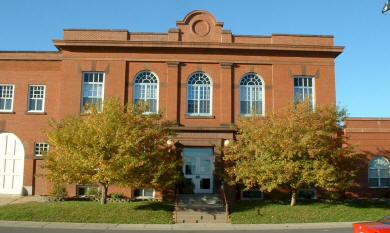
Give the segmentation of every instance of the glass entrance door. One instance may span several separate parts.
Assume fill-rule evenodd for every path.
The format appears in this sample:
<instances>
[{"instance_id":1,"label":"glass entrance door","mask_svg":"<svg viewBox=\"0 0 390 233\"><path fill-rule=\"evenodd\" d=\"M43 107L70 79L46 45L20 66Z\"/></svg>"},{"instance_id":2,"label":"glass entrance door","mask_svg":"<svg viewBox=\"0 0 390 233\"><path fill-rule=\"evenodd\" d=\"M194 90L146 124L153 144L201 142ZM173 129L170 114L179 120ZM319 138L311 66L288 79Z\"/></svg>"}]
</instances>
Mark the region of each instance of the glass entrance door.
<instances>
[{"instance_id":1,"label":"glass entrance door","mask_svg":"<svg viewBox=\"0 0 390 233\"><path fill-rule=\"evenodd\" d=\"M213 148L202 148L188 147L184 149L184 163L183 167L184 179L187 181L191 181L194 194L195 193L213 193Z\"/></svg>"}]
</instances>

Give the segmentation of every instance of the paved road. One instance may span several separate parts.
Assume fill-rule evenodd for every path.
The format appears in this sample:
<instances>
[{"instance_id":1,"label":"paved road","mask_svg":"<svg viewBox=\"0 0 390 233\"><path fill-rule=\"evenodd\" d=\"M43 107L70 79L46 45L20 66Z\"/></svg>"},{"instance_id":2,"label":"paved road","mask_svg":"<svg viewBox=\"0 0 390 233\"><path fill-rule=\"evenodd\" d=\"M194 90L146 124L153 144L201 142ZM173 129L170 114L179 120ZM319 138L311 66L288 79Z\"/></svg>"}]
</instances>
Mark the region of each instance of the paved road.
<instances>
[{"instance_id":1,"label":"paved road","mask_svg":"<svg viewBox=\"0 0 390 233\"><path fill-rule=\"evenodd\" d=\"M52 228L54 229L40 228L30 228L8 227L0 227L0 233L126 233L170 233L174 232L187 233L215 233L217 230L208 231L206 228L204 231L193 231L195 230L187 231L177 231L169 230L165 231L155 230L104 230L82 229L58 229ZM220 232L227 233L236 233L240 232L249 233L294 233L352 233L352 228L331 228L327 229L305 229L283 230L245 230L239 231L241 230L229 231L224 230Z\"/></svg>"}]
</instances>

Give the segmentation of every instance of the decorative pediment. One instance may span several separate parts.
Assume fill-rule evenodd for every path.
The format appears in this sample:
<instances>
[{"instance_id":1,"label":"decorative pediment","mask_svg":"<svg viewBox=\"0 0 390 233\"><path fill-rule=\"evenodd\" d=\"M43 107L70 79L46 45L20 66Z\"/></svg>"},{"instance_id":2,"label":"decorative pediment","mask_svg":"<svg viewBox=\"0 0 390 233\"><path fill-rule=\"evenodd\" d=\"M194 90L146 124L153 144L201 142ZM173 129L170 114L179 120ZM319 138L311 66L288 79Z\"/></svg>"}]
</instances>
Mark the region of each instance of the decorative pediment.
<instances>
[{"instance_id":1,"label":"decorative pediment","mask_svg":"<svg viewBox=\"0 0 390 233\"><path fill-rule=\"evenodd\" d=\"M214 16L210 12L203 10L195 10L186 15L182 21L177 21L176 24L180 32L181 41L190 42L221 42L225 41L223 34L230 34L231 37L231 31L222 31L223 22L218 22Z\"/></svg>"}]
</instances>

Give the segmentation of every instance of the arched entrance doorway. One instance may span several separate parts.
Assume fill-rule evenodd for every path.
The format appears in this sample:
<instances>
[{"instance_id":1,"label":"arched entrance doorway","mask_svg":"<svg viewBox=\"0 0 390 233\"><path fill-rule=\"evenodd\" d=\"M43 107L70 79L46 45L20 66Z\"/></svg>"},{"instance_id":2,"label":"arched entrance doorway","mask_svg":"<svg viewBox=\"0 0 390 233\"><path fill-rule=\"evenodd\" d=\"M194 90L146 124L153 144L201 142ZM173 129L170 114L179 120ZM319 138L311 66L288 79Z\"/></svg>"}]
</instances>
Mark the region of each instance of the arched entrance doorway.
<instances>
[{"instance_id":1,"label":"arched entrance doorway","mask_svg":"<svg viewBox=\"0 0 390 233\"><path fill-rule=\"evenodd\" d=\"M15 134L3 132L2 134L0 131L0 194L22 194L23 186L24 162L24 158L25 156L23 144L20 140Z\"/></svg>"}]
</instances>

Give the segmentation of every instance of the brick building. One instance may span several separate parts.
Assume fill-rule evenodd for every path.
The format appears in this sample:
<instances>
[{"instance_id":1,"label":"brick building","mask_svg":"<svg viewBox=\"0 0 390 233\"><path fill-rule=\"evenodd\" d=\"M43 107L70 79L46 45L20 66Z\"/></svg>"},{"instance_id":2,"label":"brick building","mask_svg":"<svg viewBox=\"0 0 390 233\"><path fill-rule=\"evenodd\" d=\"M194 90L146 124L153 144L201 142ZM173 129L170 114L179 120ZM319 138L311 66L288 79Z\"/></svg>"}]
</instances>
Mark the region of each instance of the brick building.
<instances>
[{"instance_id":1,"label":"brick building","mask_svg":"<svg viewBox=\"0 0 390 233\"><path fill-rule=\"evenodd\" d=\"M223 29L223 24L207 11L195 10L186 15L182 21L177 21L177 28L170 28L167 33L140 33L118 30L65 29L63 39L53 41L59 52L0 52L0 133L0 176L0 193L26 193L30 195L47 194L50 186L43 178L34 175L42 172L39 166L42 162L41 151L48 148L42 131L50 118L60 119L69 114L81 114L85 103L102 101L106 96L119 96L124 103L140 100L151 102L149 112L164 111L164 118L178 122L176 144L183 147L183 155L186 159L183 168L184 177L195 184L194 193L212 193L218 191L220 174L223 168L221 154L218 149L227 140L233 139L233 132L230 126L240 116L248 115L253 108L259 115L287 105L293 98L311 96L313 104L335 104L335 58L343 51L343 47L334 45L333 36L273 34L269 36L234 35L230 30ZM135 191L112 187L109 192L123 191L127 195L161 197L161 193L146 188ZM71 185L68 189L70 195L82 194L87 187Z\"/></svg>"},{"instance_id":2,"label":"brick building","mask_svg":"<svg viewBox=\"0 0 390 233\"><path fill-rule=\"evenodd\" d=\"M358 178L356 183L351 188L350 195L356 197L375 197L390 198L390 162L390 118L364 118L353 117L346 119L347 128L345 129L345 133L350 143L357 146L357 151L365 155L365 160L363 164L361 174Z\"/></svg>"}]
</instances>

